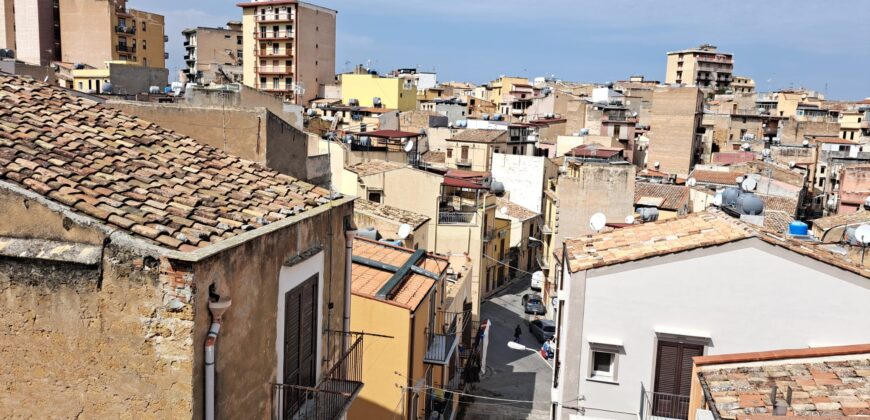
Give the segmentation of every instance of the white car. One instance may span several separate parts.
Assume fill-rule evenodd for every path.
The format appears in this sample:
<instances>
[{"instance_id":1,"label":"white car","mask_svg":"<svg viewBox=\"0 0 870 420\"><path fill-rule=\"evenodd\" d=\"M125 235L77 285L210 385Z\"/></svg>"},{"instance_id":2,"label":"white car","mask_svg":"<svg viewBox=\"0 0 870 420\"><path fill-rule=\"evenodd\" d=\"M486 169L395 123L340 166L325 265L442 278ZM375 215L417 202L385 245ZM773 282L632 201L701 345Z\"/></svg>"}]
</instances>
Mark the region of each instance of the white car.
<instances>
[{"instance_id":1,"label":"white car","mask_svg":"<svg viewBox=\"0 0 870 420\"><path fill-rule=\"evenodd\" d=\"M531 280L531 289L540 291L542 289L544 282L544 276L542 271L537 271L533 273Z\"/></svg>"}]
</instances>

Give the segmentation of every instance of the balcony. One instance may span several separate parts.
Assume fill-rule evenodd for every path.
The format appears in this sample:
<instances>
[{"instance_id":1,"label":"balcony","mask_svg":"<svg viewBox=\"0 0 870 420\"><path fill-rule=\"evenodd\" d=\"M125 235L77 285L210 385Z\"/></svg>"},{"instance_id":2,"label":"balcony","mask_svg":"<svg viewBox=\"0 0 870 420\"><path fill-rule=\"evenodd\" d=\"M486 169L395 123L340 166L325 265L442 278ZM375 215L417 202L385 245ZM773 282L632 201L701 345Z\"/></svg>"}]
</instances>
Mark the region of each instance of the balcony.
<instances>
[{"instance_id":1,"label":"balcony","mask_svg":"<svg viewBox=\"0 0 870 420\"><path fill-rule=\"evenodd\" d=\"M285 40L292 39L295 35L293 31L282 31L266 31L254 32L254 35L257 40Z\"/></svg>"},{"instance_id":2,"label":"balcony","mask_svg":"<svg viewBox=\"0 0 870 420\"><path fill-rule=\"evenodd\" d=\"M135 27L128 27L123 25L119 25L115 27L115 29L116 33L123 34L131 34L131 35L136 33L136 31Z\"/></svg>"},{"instance_id":3,"label":"balcony","mask_svg":"<svg viewBox=\"0 0 870 420\"><path fill-rule=\"evenodd\" d=\"M131 45L133 46L120 44L116 46L116 50L119 52L136 52L136 45Z\"/></svg>"},{"instance_id":4,"label":"balcony","mask_svg":"<svg viewBox=\"0 0 870 420\"><path fill-rule=\"evenodd\" d=\"M488 228L485 232L484 230L483 238L484 242L489 242L496 238L497 234L498 234L498 230L494 228Z\"/></svg>"},{"instance_id":5,"label":"balcony","mask_svg":"<svg viewBox=\"0 0 870 420\"><path fill-rule=\"evenodd\" d=\"M292 74L292 69L287 67L275 66L265 66L257 68L257 73L263 75L281 75Z\"/></svg>"},{"instance_id":6,"label":"balcony","mask_svg":"<svg viewBox=\"0 0 870 420\"><path fill-rule=\"evenodd\" d=\"M451 360L451 357L459 342L460 335L464 330L470 317L470 312L454 312L436 311L434 322L424 332L426 339L427 346L424 358L424 363L440 365L446 366Z\"/></svg>"},{"instance_id":7,"label":"balcony","mask_svg":"<svg viewBox=\"0 0 870 420\"><path fill-rule=\"evenodd\" d=\"M440 211L439 214L439 224L472 224L475 220L476 212L462 212L444 211Z\"/></svg>"},{"instance_id":8,"label":"balcony","mask_svg":"<svg viewBox=\"0 0 870 420\"><path fill-rule=\"evenodd\" d=\"M294 14L288 13L274 13L270 14L263 14L257 15L257 22L286 22L293 21L295 17Z\"/></svg>"},{"instance_id":9,"label":"balcony","mask_svg":"<svg viewBox=\"0 0 870 420\"><path fill-rule=\"evenodd\" d=\"M686 395L679 395L656 392L646 390L642 383L641 390L641 411L638 416L640 420L656 420L675 419L684 420L688 419L689 405L690 396Z\"/></svg>"},{"instance_id":10,"label":"balcony","mask_svg":"<svg viewBox=\"0 0 870 420\"><path fill-rule=\"evenodd\" d=\"M276 403L276 412L272 417L284 420L299 419L334 420L342 418L347 412L350 406L362 388L363 335L351 334L348 339L352 341L348 349L334 365L326 371L317 385L313 387L285 384L273 384L273 399ZM337 343L346 336L339 332L332 332Z\"/></svg>"},{"instance_id":11,"label":"balcony","mask_svg":"<svg viewBox=\"0 0 870 420\"><path fill-rule=\"evenodd\" d=\"M280 51L272 50L257 49L255 52L255 56L265 58L289 58L293 57L293 52L289 50Z\"/></svg>"},{"instance_id":12,"label":"balcony","mask_svg":"<svg viewBox=\"0 0 870 420\"><path fill-rule=\"evenodd\" d=\"M463 159L464 158L460 158L456 160L456 165L459 167L465 167L469 168L473 165L472 164L471 160L467 158Z\"/></svg>"}]
</instances>

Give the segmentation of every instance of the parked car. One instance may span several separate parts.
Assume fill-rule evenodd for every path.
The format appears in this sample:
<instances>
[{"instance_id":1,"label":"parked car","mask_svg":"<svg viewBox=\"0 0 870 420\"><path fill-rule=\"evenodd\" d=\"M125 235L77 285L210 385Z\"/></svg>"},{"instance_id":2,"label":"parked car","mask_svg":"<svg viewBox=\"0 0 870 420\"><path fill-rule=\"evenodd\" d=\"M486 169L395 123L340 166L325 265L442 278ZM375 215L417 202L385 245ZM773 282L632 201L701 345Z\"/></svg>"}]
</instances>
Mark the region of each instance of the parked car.
<instances>
[{"instance_id":1,"label":"parked car","mask_svg":"<svg viewBox=\"0 0 870 420\"><path fill-rule=\"evenodd\" d=\"M541 291L544 283L544 276L542 271L537 271L532 274L531 280L531 290Z\"/></svg>"},{"instance_id":2,"label":"parked car","mask_svg":"<svg viewBox=\"0 0 870 420\"><path fill-rule=\"evenodd\" d=\"M554 321L545 319L539 319L530 321L528 327L531 333L541 342L547 341L554 336L556 330Z\"/></svg>"},{"instance_id":3,"label":"parked car","mask_svg":"<svg viewBox=\"0 0 870 420\"><path fill-rule=\"evenodd\" d=\"M546 314L546 307L541 296L536 294L527 294L522 297L522 303L524 310L525 314L542 315Z\"/></svg>"}]
</instances>

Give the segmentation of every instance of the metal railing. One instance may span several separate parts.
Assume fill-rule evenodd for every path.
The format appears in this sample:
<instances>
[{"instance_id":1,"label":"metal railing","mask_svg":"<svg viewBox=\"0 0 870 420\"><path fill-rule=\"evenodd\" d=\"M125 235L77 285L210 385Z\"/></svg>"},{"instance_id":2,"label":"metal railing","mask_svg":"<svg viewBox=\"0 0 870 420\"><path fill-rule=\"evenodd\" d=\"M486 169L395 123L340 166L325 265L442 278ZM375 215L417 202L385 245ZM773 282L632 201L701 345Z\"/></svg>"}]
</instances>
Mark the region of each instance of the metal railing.
<instances>
[{"instance_id":1,"label":"metal railing","mask_svg":"<svg viewBox=\"0 0 870 420\"><path fill-rule=\"evenodd\" d=\"M470 159L463 159L461 158L456 160L456 165L459 166L468 166L468 167L472 166L472 163Z\"/></svg>"},{"instance_id":2,"label":"metal railing","mask_svg":"<svg viewBox=\"0 0 870 420\"><path fill-rule=\"evenodd\" d=\"M679 419L684 420L688 419L689 405L690 396L648 391L641 383L641 402L639 416L640 420L647 420L654 417L660 418Z\"/></svg>"},{"instance_id":3,"label":"metal railing","mask_svg":"<svg viewBox=\"0 0 870 420\"><path fill-rule=\"evenodd\" d=\"M316 386L312 387L288 384L273 384L273 396L276 413L273 417L284 420L297 419L335 420L341 418L345 414L362 387L363 339L362 334L350 334L348 338L351 342L348 349L326 372ZM343 333L336 332L334 337L339 343L342 338Z\"/></svg>"},{"instance_id":4,"label":"metal railing","mask_svg":"<svg viewBox=\"0 0 870 420\"><path fill-rule=\"evenodd\" d=\"M118 44L116 47L118 52L136 52L136 46L134 45L126 45Z\"/></svg>"},{"instance_id":5,"label":"metal railing","mask_svg":"<svg viewBox=\"0 0 870 420\"><path fill-rule=\"evenodd\" d=\"M255 56L260 57L292 57L293 55L292 50L277 50L261 49L257 48L259 49L255 49Z\"/></svg>"},{"instance_id":6,"label":"metal railing","mask_svg":"<svg viewBox=\"0 0 870 420\"><path fill-rule=\"evenodd\" d=\"M128 27L123 25L119 25L115 27L115 31L118 33L129 34L134 34L137 32L136 31L135 27Z\"/></svg>"},{"instance_id":7,"label":"metal railing","mask_svg":"<svg viewBox=\"0 0 870 420\"><path fill-rule=\"evenodd\" d=\"M476 214L475 212L451 212L439 212L439 224L470 224L474 223Z\"/></svg>"},{"instance_id":8,"label":"metal railing","mask_svg":"<svg viewBox=\"0 0 870 420\"><path fill-rule=\"evenodd\" d=\"M257 15L257 20L261 22L266 21L286 21L294 19L294 15L289 13L275 13L271 14L263 14Z\"/></svg>"},{"instance_id":9,"label":"metal railing","mask_svg":"<svg viewBox=\"0 0 870 420\"><path fill-rule=\"evenodd\" d=\"M431 394L427 401L427 404L425 412L425 418L428 420L449 420L453 417L454 395L452 392L445 392L443 398L437 398Z\"/></svg>"},{"instance_id":10,"label":"metal railing","mask_svg":"<svg viewBox=\"0 0 870 420\"><path fill-rule=\"evenodd\" d=\"M470 311L456 312L437 311L434 316L433 329L427 327L424 333L426 338L427 348L424 358L424 362L429 363L446 365L458 344L460 334L465 328L470 317Z\"/></svg>"},{"instance_id":11,"label":"metal railing","mask_svg":"<svg viewBox=\"0 0 870 420\"><path fill-rule=\"evenodd\" d=\"M288 39L294 37L294 31L280 30L278 31L266 31L254 32L256 39L264 40L273 39Z\"/></svg>"},{"instance_id":12,"label":"metal railing","mask_svg":"<svg viewBox=\"0 0 870 420\"><path fill-rule=\"evenodd\" d=\"M292 74L292 68L284 66L285 67L279 66L264 66L256 68L257 73L262 74Z\"/></svg>"}]
</instances>

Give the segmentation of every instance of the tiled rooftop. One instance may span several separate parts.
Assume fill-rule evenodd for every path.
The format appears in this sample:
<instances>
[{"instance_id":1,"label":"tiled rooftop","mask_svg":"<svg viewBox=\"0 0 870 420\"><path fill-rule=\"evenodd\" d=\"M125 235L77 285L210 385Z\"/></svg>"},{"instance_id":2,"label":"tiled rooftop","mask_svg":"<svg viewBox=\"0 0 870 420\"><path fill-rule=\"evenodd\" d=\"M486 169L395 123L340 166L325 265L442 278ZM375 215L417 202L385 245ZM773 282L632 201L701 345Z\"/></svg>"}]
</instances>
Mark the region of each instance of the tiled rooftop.
<instances>
[{"instance_id":1,"label":"tiled rooftop","mask_svg":"<svg viewBox=\"0 0 870 420\"><path fill-rule=\"evenodd\" d=\"M772 231L779 232L783 232L787 229L789 224L793 221L797 211L798 202L796 198L790 198L758 194L759 199L760 197L764 203L764 227Z\"/></svg>"},{"instance_id":2,"label":"tiled rooftop","mask_svg":"<svg viewBox=\"0 0 870 420\"><path fill-rule=\"evenodd\" d=\"M172 249L191 251L292 216L329 202L329 191L306 183L199 143L190 138L77 96L64 89L21 77L0 76L0 182L11 183L69 207L75 211Z\"/></svg>"},{"instance_id":3,"label":"tiled rooftop","mask_svg":"<svg viewBox=\"0 0 870 420\"><path fill-rule=\"evenodd\" d=\"M398 247L388 244L360 238L355 238L353 244L353 256L365 258L395 267L402 267L413 255L415 250ZM352 265L352 293L376 299L379 290L393 277L394 272L362 264L355 261ZM389 302L411 310L416 309L422 300L437 281L422 274L410 272L397 293ZM448 260L428 254L418 261L414 265L440 276L446 271L449 265Z\"/></svg>"},{"instance_id":4,"label":"tiled rooftop","mask_svg":"<svg viewBox=\"0 0 870 420\"><path fill-rule=\"evenodd\" d=\"M462 141L484 143L506 142L508 139L508 134L507 130L497 130L475 129L467 129L452 137L449 141Z\"/></svg>"},{"instance_id":5,"label":"tiled rooftop","mask_svg":"<svg viewBox=\"0 0 870 420\"><path fill-rule=\"evenodd\" d=\"M772 414L773 405L770 396L773 387L777 387L777 399L784 400L789 387L793 390L788 416L824 416L833 417L870 415L870 344L829 348L788 350L730 355L696 357L695 361L702 386L706 386L712 400L707 402L716 409L722 418L743 418L754 415Z\"/></svg>"},{"instance_id":6,"label":"tiled rooftop","mask_svg":"<svg viewBox=\"0 0 870 420\"><path fill-rule=\"evenodd\" d=\"M422 156L423 161L429 163L446 163L446 152L433 151L429 151L425 152Z\"/></svg>"},{"instance_id":7,"label":"tiled rooftop","mask_svg":"<svg viewBox=\"0 0 870 420\"><path fill-rule=\"evenodd\" d=\"M737 186L736 178L743 176L746 174L741 172L701 170L694 170L690 177L695 179L699 183L706 184L729 185Z\"/></svg>"},{"instance_id":8,"label":"tiled rooftop","mask_svg":"<svg viewBox=\"0 0 870 420\"><path fill-rule=\"evenodd\" d=\"M731 217L716 209L651 223L646 223L580 238L565 240L570 260L570 271L574 272L701 248L720 245L739 240L755 237L768 243L788 249L797 253L843 269L870 279L870 269L817 243L804 242L786 237L781 233L755 227ZM560 259L562 255L555 253L556 257Z\"/></svg>"},{"instance_id":9,"label":"tiled rooftop","mask_svg":"<svg viewBox=\"0 0 870 420\"><path fill-rule=\"evenodd\" d=\"M354 201L354 211L381 217L400 224L408 224L414 229L431 219L427 216L398 208L362 199L358 199Z\"/></svg>"},{"instance_id":10,"label":"tiled rooftop","mask_svg":"<svg viewBox=\"0 0 870 420\"><path fill-rule=\"evenodd\" d=\"M818 227L819 229L826 230L839 226L870 222L870 211L860 211L852 213L839 215L833 215L812 220L814 227Z\"/></svg>"},{"instance_id":11,"label":"tiled rooftop","mask_svg":"<svg viewBox=\"0 0 870 420\"><path fill-rule=\"evenodd\" d=\"M689 188L684 186L643 182L635 182L635 196L634 200L636 205L644 201L645 198L651 198L656 199L662 203L656 206L662 209L677 211L687 205L689 200Z\"/></svg>"},{"instance_id":12,"label":"tiled rooftop","mask_svg":"<svg viewBox=\"0 0 870 420\"><path fill-rule=\"evenodd\" d=\"M532 218L539 214L519 204L514 203L503 197L497 197L496 202L497 209L502 210L502 209L507 210L506 215L522 221Z\"/></svg>"},{"instance_id":13,"label":"tiled rooftop","mask_svg":"<svg viewBox=\"0 0 870 420\"><path fill-rule=\"evenodd\" d=\"M378 160L370 160L368 161L359 163L345 167L350 171L356 173L359 177L377 174L403 168L407 166L406 164L398 162Z\"/></svg>"}]
</instances>

